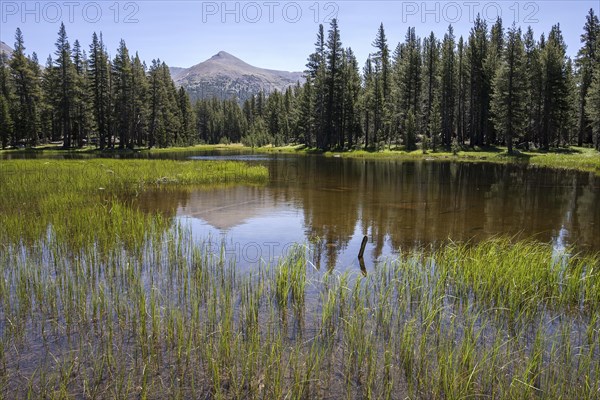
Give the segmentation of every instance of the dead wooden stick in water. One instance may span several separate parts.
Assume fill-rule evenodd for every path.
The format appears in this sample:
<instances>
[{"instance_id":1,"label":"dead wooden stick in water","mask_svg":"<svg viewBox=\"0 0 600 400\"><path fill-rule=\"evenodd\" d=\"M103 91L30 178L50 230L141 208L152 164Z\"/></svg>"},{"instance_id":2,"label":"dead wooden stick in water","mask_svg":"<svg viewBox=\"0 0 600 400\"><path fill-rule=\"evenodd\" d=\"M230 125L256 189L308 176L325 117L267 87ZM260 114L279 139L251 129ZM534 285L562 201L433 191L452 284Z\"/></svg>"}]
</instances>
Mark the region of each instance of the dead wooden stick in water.
<instances>
[{"instance_id":1,"label":"dead wooden stick in water","mask_svg":"<svg viewBox=\"0 0 600 400\"><path fill-rule=\"evenodd\" d=\"M366 275L366 269L363 257L364 252L368 239L367 235L363 237L358 257L358 258L361 270L361 271L365 277Z\"/></svg>"},{"instance_id":2,"label":"dead wooden stick in water","mask_svg":"<svg viewBox=\"0 0 600 400\"><path fill-rule=\"evenodd\" d=\"M364 251L368 240L368 237L366 236L364 236L362 240L362 241L360 249L358 256L359 260L361 258L363 258Z\"/></svg>"}]
</instances>

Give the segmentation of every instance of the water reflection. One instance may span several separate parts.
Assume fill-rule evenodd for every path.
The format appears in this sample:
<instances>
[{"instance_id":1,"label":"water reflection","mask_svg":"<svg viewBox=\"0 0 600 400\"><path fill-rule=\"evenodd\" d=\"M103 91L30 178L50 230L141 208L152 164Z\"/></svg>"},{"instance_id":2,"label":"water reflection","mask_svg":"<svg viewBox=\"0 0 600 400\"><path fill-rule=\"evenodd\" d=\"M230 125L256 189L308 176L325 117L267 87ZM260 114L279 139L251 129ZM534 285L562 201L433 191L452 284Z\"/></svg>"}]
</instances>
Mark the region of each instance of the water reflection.
<instances>
[{"instance_id":1,"label":"water reflection","mask_svg":"<svg viewBox=\"0 0 600 400\"><path fill-rule=\"evenodd\" d=\"M198 237L210 236L223 242L228 253L239 251L242 265L279 256L293 241L311 245L314 267L360 268L357 256L363 235L370 237L364 256L367 268L383 257L393 257L397 249L440 244L448 240L475 241L497 235L513 235L532 238L564 247L575 244L581 250L600 251L600 207L598 203L600 180L592 174L489 164L385 160L357 160L308 156L273 156L260 161L269 167L271 180L266 187L233 187L172 194L160 195L145 194L139 201L143 208L169 210L181 220L185 220Z\"/></svg>"}]
</instances>

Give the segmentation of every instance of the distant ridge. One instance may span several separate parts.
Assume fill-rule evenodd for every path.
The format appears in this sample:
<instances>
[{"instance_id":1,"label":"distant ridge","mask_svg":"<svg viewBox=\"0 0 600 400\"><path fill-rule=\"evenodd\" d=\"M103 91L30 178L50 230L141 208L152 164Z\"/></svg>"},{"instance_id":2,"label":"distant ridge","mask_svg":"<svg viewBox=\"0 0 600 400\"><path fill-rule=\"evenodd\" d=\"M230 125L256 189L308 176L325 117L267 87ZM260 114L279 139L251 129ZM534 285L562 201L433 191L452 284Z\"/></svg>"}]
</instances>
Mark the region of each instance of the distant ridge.
<instances>
[{"instance_id":1,"label":"distant ridge","mask_svg":"<svg viewBox=\"0 0 600 400\"><path fill-rule=\"evenodd\" d=\"M234 56L224 51L220 51L209 59L189 68L182 68L174 67L170 69L172 77L176 84L185 88L193 100L216 97L220 99L236 98L241 102L262 91L270 93L275 90L282 91L288 87L304 80L302 72L291 72L266 69L253 66Z\"/></svg>"}]
</instances>

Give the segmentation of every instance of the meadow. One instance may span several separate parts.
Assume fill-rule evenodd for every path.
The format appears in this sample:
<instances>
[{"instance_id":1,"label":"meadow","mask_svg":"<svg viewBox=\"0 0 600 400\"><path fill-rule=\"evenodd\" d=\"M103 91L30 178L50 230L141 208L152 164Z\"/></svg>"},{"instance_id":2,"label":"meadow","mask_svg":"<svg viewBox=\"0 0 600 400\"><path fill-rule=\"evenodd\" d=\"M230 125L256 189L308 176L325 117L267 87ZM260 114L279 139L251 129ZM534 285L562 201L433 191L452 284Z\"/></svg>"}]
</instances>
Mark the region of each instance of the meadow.
<instances>
[{"instance_id":1,"label":"meadow","mask_svg":"<svg viewBox=\"0 0 600 400\"><path fill-rule=\"evenodd\" d=\"M284 257L244 268L227 258L218 243L194 239L188 226L165 215L144 212L136 207L135 195L147 190L163 190L230 184L263 184L267 178L267 169L239 163L93 159L84 161L27 160L2 162L0 180L0 396L4 398L95 399L213 398L217 399L330 398L597 398L600 394L600 256L555 250L550 244L499 238L477 243L448 243L444 246L399 252L396 257L375 265L367 274L316 270L309 261L313 246L299 244Z\"/></svg>"}]
</instances>

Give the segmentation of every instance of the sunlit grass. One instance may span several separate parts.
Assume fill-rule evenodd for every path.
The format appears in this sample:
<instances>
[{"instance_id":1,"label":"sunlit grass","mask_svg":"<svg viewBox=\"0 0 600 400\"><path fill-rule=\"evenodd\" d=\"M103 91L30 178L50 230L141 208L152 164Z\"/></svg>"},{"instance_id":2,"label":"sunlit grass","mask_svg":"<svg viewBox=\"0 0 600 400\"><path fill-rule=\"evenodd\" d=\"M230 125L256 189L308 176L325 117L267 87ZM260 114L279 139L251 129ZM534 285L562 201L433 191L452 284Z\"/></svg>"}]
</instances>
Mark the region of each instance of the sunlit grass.
<instances>
[{"instance_id":1,"label":"sunlit grass","mask_svg":"<svg viewBox=\"0 0 600 400\"><path fill-rule=\"evenodd\" d=\"M268 171L263 167L231 162L197 161L92 159L83 161L69 160L7 160L0 162L0 238L6 241L18 242L22 240L32 241L45 236L51 226L51 233L73 244L101 245L118 242L140 243L146 232L155 228L161 231L171 223L159 215L147 215L132 205L137 195L147 190L163 190L189 188L196 186L234 184L238 183L257 184L266 182Z\"/></svg>"},{"instance_id":2,"label":"sunlit grass","mask_svg":"<svg viewBox=\"0 0 600 400\"><path fill-rule=\"evenodd\" d=\"M61 144L47 144L34 147L9 149L0 149L0 155L4 154L8 155L15 154L45 154L49 155L66 154L118 154L139 153L143 154L152 153L170 153L196 151L213 150L221 150L244 149L243 144L227 144L207 145L201 144L189 146L179 147L156 148L138 147L131 149L108 148L101 150L96 146L88 145L80 148L64 149Z\"/></svg>"},{"instance_id":3,"label":"sunlit grass","mask_svg":"<svg viewBox=\"0 0 600 400\"><path fill-rule=\"evenodd\" d=\"M447 151L429 151L425 154L420 150L411 151L397 150L385 150L376 152L361 150L342 152L331 152L323 153L327 156L334 156L356 158L393 158L413 160L423 159L468 162L514 163L526 165L555 168L580 170L600 174L600 153L592 149L586 148L571 147L569 151L552 151L548 152L536 151L524 151L516 152L512 155L507 153L506 148L499 147L492 149L478 149L472 150L466 149L459 151L456 155Z\"/></svg>"},{"instance_id":4,"label":"sunlit grass","mask_svg":"<svg viewBox=\"0 0 600 400\"><path fill-rule=\"evenodd\" d=\"M598 256L557 256L549 245L498 239L471 246L452 244L435 251L410 251L389 262L377 265L368 275L335 272L319 273L307 264L307 247L298 247L275 264L242 271L223 258L217 247L192 241L190 232L181 225L147 242L145 246L127 251L116 250L101 258L93 250L70 255L69 246L50 237L30 247L3 247L0 253L0 328L1 395L12 397L157 398L491 398L596 398L600 381L598 318L600 280Z\"/></svg>"}]
</instances>

